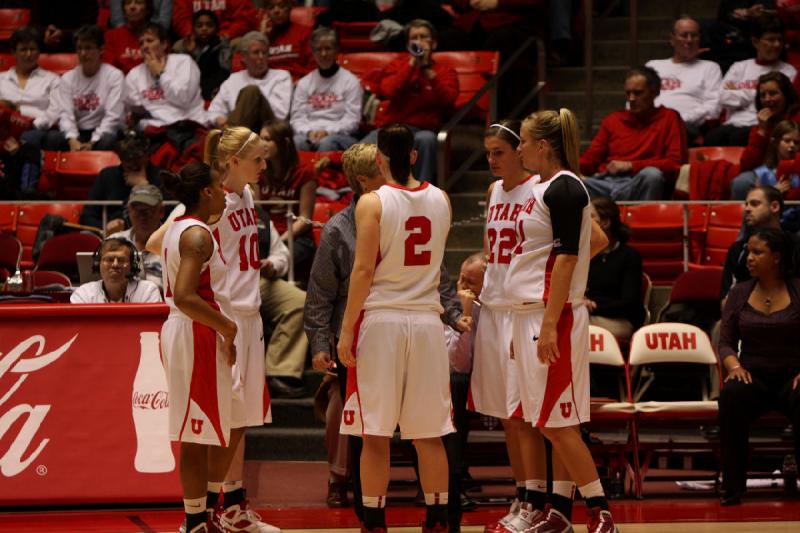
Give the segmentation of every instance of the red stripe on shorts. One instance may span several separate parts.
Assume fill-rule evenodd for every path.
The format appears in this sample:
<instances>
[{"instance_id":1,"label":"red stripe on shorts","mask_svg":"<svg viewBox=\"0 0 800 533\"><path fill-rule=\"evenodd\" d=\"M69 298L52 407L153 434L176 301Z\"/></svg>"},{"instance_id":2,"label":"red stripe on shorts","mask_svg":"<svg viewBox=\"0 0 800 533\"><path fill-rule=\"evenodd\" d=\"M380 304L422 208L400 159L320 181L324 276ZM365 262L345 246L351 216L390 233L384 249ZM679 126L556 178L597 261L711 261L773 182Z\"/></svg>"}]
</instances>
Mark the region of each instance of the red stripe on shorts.
<instances>
[{"instance_id":1,"label":"red stripe on shorts","mask_svg":"<svg viewBox=\"0 0 800 533\"><path fill-rule=\"evenodd\" d=\"M359 416L361 420L362 438L364 435L364 426L362 408L360 400L360 395L358 394L357 373L356 366L348 368L347 388L346 395L348 400L353 392L356 396L359 408ZM354 334L352 346L352 355L357 358L357 351L359 335L364 316L364 310L361 311L354 327ZM380 262L380 250L378 253L378 262Z\"/></svg>"},{"instance_id":2,"label":"red stripe on shorts","mask_svg":"<svg viewBox=\"0 0 800 533\"><path fill-rule=\"evenodd\" d=\"M522 403L520 402L512 413L511 418L523 419L524 417L523 409L522 407Z\"/></svg>"},{"instance_id":3,"label":"red stripe on shorts","mask_svg":"<svg viewBox=\"0 0 800 533\"><path fill-rule=\"evenodd\" d=\"M266 381L265 380L263 390L263 406L262 421L266 421L269 411L271 402L271 399Z\"/></svg>"},{"instance_id":4,"label":"red stripe on shorts","mask_svg":"<svg viewBox=\"0 0 800 533\"><path fill-rule=\"evenodd\" d=\"M217 332L206 326L193 321L194 358L189 396L208 418L222 446L227 446L227 441L223 435L218 405L217 382Z\"/></svg>"},{"instance_id":5,"label":"red stripe on shorts","mask_svg":"<svg viewBox=\"0 0 800 533\"><path fill-rule=\"evenodd\" d=\"M562 311L557 324L557 344L559 352L559 356L555 363L549 364L545 391L539 417L534 426L541 427L546 424L556 403L564 391L572 383L571 336L574 319L571 304L567 303Z\"/></svg>"}]
</instances>

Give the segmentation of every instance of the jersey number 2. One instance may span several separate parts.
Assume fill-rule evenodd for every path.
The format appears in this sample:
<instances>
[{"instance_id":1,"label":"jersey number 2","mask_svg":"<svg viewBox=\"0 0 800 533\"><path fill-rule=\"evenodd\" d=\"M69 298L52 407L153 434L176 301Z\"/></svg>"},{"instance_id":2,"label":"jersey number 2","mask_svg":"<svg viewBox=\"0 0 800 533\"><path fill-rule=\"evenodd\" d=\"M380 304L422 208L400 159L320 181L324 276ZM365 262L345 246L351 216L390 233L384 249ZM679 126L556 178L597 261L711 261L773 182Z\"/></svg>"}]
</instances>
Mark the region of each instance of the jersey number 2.
<instances>
[{"instance_id":1,"label":"jersey number 2","mask_svg":"<svg viewBox=\"0 0 800 533\"><path fill-rule=\"evenodd\" d=\"M259 252L258 245L258 235L255 233L250 234L249 245L247 235L242 235L239 240L239 265L240 271L244 272L251 268L255 270L260 270Z\"/></svg>"},{"instance_id":2,"label":"jersey number 2","mask_svg":"<svg viewBox=\"0 0 800 533\"><path fill-rule=\"evenodd\" d=\"M499 232L494 228L489 228L487 234L490 253L488 263L509 264L511 261L511 254L516 244L516 232L511 228L502 228ZM495 253L495 245L497 245L497 249ZM498 233L499 235L499 243L498 240Z\"/></svg>"},{"instance_id":3,"label":"jersey number 2","mask_svg":"<svg viewBox=\"0 0 800 533\"><path fill-rule=\"evenodd\" d=\"M424 216L412 216L405 221L405 230L410 232L405 241L405 251L404 266L420 266L429 265L431 261L431 250L425 250L417 251L417 247L426 245L430 241L432 234L432 228L430 219Z\"/></svg>"}]
</instances>

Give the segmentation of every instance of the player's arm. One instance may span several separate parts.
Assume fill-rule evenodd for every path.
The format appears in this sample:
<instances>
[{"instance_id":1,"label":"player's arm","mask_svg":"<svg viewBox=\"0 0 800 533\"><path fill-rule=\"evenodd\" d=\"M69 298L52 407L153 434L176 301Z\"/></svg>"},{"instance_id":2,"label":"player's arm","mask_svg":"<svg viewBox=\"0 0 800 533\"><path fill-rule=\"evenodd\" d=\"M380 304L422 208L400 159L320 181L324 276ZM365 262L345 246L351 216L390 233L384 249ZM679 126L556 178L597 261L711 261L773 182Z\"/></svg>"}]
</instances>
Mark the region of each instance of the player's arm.
<instances>
[{"instance_id":1,"label":"player's arm","mask_svg":"<svg viewBox=\"0 0 800 533\"><path fill-rule=\"evenodd\" d=\"M484 254L488 261L491 252L489 248L488 235L486 228L488 225L488 211L490 203L491 196L496 183L496 180L489 185L486 195L485 200L485 204L484 215L487 219L484 229L484 234L483 238L484 244Z\"/></svg>"},{"instance_id":2,"label":"player's arm","mask_svg":"<svg viewBox=\"0 0 800 533\"><path fill-rule=\"evenodd\" d=\"M185 213L185 206L181 203L176 206L172 211L165 222L156 230L151 235L146 243L145 250L160 256L164 236L171 223L178 217Z\"/></svg>"},{"instance_id":3,"label":"player's arm","mask_svg":"<svg viewBox=\"0 0 800 533\"><path fill-rule=\"evenodd\" d=\"M181 235L179 244L180 262L173 290L173 297L175 305L185 314L194 321L207 326L213 329L223 336L228 353L234 358L233 341L237 331L236 324L211 306L199 296L197 292L200 277L204 264L214 251L212 235L203 228L195 226L188 229Z\"/></svg>"},{"instance_id":4,"label":"player's arm","mask_svg":"<svg viewBox=\"0 0 800 533\"><path fill-rule=\"evenodd\" d=\"M595 256L608 246L608 237L598 223L592 219L591 224L592 231L590 241L590 258Z\"/></svg>"},{"instance_id":5,"label":"player's arm","mask_svg":"<svg viewBox=\"0 0 800 533\"><path fill-rule=\"evenodd\" d=\"M580 231L583 209L588 203L588 197L585 191L577 181L563 174L547 188L543 199L550 211L552 227L556 258L552 270L549 297L546 304L537 350L539 360L547 364L555 362L559 355L557 340L557 325L563 309L568 299L571 282L578 258L580 239Z\"/></svg>"},{"instance_id":6,"label":"player's arm","mask_svg":"<svg viewBox=\"0 0 800 533\"><path fill-rule=\"evenodd\" d=\"M371 193L362 196L358 201L355 212L356 230L357 237L354 263L350 278L347 303L343 318L337 351L339 355L339 359L346 367L354 367L356 358L352 352L355 325L371 288L379 249L380 233L381 203L377 195Z\"/></svg>"}]
</instances>

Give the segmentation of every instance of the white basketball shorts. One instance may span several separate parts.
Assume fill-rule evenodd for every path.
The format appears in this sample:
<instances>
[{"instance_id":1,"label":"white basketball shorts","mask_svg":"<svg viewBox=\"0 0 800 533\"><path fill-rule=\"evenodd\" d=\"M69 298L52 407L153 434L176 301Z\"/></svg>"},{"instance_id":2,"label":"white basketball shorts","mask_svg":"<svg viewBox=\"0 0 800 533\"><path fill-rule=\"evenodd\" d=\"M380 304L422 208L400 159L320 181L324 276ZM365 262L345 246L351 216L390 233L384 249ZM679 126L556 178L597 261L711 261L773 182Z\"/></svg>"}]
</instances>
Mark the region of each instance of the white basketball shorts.
<instances>
[{"instance_id":1,"label":"white basketball shorts","mask_svg":"<svg viewBox=\"0 0 800 533\"><path fill-rule=\"evenodd\" d=\"M231 427L236 428L252 426L259 426L272 421L270 399L265 376L265 349L263 331L263 323L260 315L257 310L254 314L243 314L235 313L233 317L238 329L235 340L236 352L236 362L232 368L232 380L233 384L232 401Z\"/></svg>"}]
</instances>

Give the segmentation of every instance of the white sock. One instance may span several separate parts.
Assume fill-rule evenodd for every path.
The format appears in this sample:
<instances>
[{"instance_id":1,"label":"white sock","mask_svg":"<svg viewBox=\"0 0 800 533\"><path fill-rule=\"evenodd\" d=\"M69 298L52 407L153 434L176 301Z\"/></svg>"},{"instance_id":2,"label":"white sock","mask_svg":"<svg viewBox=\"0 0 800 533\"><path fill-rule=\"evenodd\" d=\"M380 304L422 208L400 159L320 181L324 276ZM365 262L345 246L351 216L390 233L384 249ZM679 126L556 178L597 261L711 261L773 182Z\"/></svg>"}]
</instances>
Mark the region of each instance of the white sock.
<instances>
[{"instance_id":1,"label":"white sock","mask_svg":"<svg viewBox=\"0 0 800 533\"><path fill-rule=\"evenodd\" d=\"M599 478L583 486L579 487L580 492L584 499L595 497L604 497L604 491L600 480Z\"/></svg>"},{"instance_id":2,"label":"white sock","mask_svg":"<svg viewBox=\"0 0 800 533\"><path fill-rule=\"evenodd\" d=\"M553 481L553 493L570 499L574 499L576 485L571 481Z\"/></svg>"},{"instance_id":3,"label":"white sock","mask_svg":"<svg viewBox=\"0 0 800 533\"><path fill-rule=\"evenodd\" d=\"M206 511L206 498L204 495L203 497L194 499L183 499L184 507L186 514L195 514L202 513Z\"/></svg>"},{"instance_id":4,"label":"white sock","mask_svg":"<svg viewBox=\"0 0 800 533\"><path fill-rule=\"evenodd\" d=\"M378 496L370 496L362 495L362 502L364 507L373 508L381 508L385 507L386 501L386 495Z\"/></svg>"},{"instance_id":5,"label":"white sock","mask_svg":"<svg viewBox=\"0 0 800 533\"><path fill-rule=\"evenodd\" d=\"M218 494L219 494L224 483L220 482L208 482L207 485L207 491L211 493Z\"/></svg>"},{"instance_id":6,"label":"white sock","mask_svg":"<svg viewBox=\"0 0 800 533\"><path fill-rule=\"evenodd\" d=\"M425 493L424 496L426 505L448 505L448 492L437 492L435 493Z\"/></svg>"},{"instance_id":7,"label":"white sock","mask_svg":"<svg viewBox=\"0 0 800 533\"><path fill-rule=\"evenodd\" d=\"M545 493L546 491L546 481L538 479L530 479L532 480L527 480L523 483L527 491L535 491Z\"/></svg>"},{"instance_id":8,"label":"white sock","mask_svg":"<svg viewBox=\"0 0 800 533\"><path fill-rule=\"evenodd\" d=\"M226 481L222 484L225 492L232 492L239 489L242 489L243 484L242 480L235 480L233 481Z\"/></svg>"}]
</instances>

